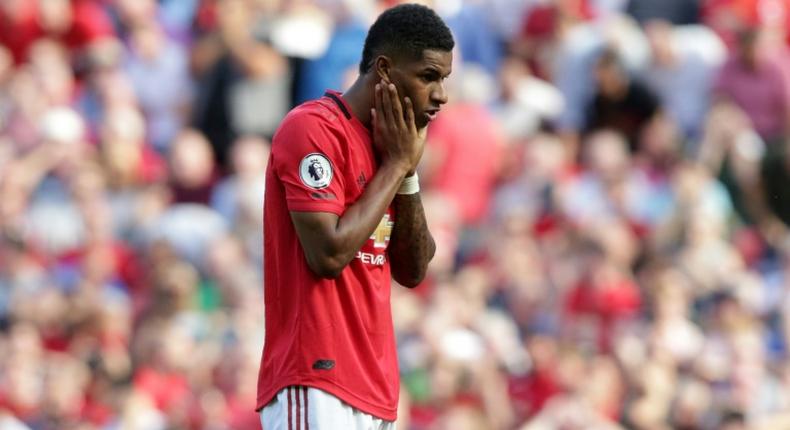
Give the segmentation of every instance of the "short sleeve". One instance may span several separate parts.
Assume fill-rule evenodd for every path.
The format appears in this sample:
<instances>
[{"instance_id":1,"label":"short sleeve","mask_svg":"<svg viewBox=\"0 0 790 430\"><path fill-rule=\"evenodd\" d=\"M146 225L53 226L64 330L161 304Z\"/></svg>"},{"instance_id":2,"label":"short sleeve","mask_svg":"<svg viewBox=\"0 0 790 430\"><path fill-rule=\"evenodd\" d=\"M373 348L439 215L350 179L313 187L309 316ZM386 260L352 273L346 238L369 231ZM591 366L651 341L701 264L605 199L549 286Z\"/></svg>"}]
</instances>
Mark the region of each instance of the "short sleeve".
<instances>
[{"instance_id":1,"label":"short sleeve","mask_svg":"<svg viewBox=\"0 0 790 430\"><path fill-rule=\"evenodd\" d=\"M283 123L273 139L272 152L272 166L284 189L288 211L327 212L342 215L345 207L345 190L342 172L345 164L340 140L343 134L337 127L333 127L332 120L317 114L307 113L292 113Z\"/></svg>"}]
</instances>

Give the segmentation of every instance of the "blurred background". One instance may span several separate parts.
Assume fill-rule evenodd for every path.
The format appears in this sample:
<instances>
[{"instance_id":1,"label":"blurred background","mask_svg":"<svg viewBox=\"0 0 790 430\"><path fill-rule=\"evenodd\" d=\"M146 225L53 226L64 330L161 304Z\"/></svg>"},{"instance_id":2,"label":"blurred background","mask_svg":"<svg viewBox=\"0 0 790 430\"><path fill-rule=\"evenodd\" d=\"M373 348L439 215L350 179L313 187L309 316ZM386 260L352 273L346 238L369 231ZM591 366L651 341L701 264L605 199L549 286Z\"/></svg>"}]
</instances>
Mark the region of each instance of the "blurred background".
<instances>
[{"instance_id":1,"label":"blurred background","mask_svg":"<svg viewBox=\"0 0 790 430\"><path fill-rule=\"evenodd\" d=\"M415 290L394 288L393 304L402 376L400 430L790 429L790 153L786 152L790 120L790 0L438 0L426 2L446 20L458 41L453 74L447 84L451 101L431 127L421 170L423 200L438 250L425 283ZM260 429L253 407L263 335L262 204L269 139L287 110L332 88L342 90L354 79L367 28L391 0L0 0L0 430Z\"/></svg>"}]
</instances>

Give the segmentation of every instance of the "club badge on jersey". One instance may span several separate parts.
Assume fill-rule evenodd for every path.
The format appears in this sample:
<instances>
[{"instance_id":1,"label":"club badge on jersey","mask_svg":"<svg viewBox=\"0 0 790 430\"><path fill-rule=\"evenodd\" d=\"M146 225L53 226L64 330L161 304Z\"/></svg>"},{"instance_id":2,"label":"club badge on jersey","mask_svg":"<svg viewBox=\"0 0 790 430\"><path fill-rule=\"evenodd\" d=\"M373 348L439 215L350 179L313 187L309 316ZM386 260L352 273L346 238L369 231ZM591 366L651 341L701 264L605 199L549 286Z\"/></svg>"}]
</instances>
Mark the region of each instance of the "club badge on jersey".
<instances>
[{"instance_id":1,"label":"club badge on jersey","mask_svg":"<svg viewBox=\"0 0 790 430\"><path fill-rule=\"evenodd\" d=\"M328 158L324 155L320 153L310 153L304 157L300 163L300 177L303 183L307 186L314 189L322 189L328 187L331 182L333 175L333 171L332 166Z\"/></svg>"}]
</instances>

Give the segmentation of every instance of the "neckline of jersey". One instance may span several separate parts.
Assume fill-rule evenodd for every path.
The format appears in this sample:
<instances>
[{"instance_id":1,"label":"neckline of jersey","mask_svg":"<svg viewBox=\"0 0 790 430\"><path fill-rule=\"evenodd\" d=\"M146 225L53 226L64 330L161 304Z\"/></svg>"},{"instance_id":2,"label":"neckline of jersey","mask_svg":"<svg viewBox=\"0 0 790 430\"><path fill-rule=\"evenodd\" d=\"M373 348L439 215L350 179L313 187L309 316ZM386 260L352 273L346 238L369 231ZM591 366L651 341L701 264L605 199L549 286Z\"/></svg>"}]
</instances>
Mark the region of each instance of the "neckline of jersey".
<instances>
[{"instance_id":1,"label":"neckline of jersey","mask_svg":"<svg viewBox=\"0 0 790 430\"><path fill-rule=\"evenodd\" d=\"M342 96L341 92L333 90L327 90L323 96L327 98L340 109L344 117L348 120L361 131L371 137L371 132L354 114L347 101Z\"/></svg>"}]
</instances>

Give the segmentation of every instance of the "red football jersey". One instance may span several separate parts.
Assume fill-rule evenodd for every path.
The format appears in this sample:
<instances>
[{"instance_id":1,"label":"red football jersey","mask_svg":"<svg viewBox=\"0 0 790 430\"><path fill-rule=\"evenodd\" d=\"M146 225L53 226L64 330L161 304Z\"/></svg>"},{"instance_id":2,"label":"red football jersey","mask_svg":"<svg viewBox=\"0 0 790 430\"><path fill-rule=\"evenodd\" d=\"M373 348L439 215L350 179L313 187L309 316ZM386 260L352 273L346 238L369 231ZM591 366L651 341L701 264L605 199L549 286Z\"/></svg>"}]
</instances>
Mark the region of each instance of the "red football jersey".
<instances>
[{"instance_id":1,"label":"red football jersey","mask_svg":"<svg viewBox=\"0 0 790 430\"><path fill-rule=\"evenodd\" d=\"M369 132L350 110L338 93L330 92L324 97L301 105L287 115L273 139L266 180L264 224L265 341L259 377L257 407L262 408L284 387L292 385L312 386L330 393L361 411L386 420L395 420L399 391L399 379L390 303L390 268L386 250L395 219L392 207L388 209L374 233L337 279L321 279L310 270L288 212L330 212L340 216L359 198L378 167Z\"/></svg>"}]
</instances>

